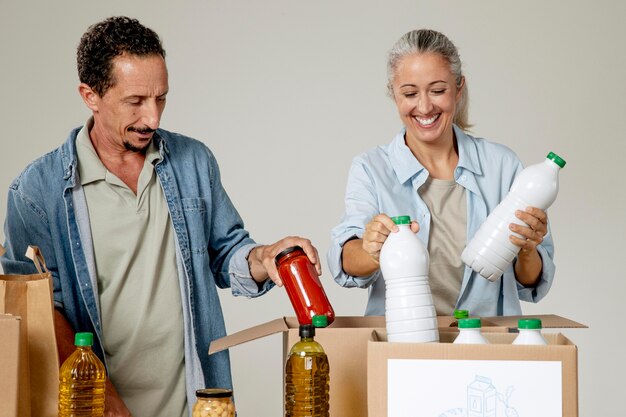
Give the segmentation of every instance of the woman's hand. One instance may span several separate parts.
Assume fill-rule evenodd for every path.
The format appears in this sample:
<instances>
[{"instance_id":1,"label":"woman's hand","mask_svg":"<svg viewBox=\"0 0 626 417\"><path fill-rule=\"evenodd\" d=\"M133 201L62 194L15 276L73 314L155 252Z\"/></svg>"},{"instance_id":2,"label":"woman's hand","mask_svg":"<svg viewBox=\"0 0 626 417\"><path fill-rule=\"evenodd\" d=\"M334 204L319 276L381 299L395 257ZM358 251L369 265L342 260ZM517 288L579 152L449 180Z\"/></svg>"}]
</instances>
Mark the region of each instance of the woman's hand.
<instances>
[{"instance_id":1,"label":"woman's hand","mask_svg":"<svg viewBox=\"0 0 626 417\"><path fill-rule=\"evenodd\" d=\"M512 235L509 238L511 242L521 248L515 267L515 272L516 278L523 286L533 286L537 284L540 278L543 264L541 257L537 250L537 246L541 244L548 230L547 225L548 220L547 215L543 210L529 206L524 212L520 210L516 211L516 217L526 223L529 226L524 226L513 223L510 224L510 230L522 236L522 238Z\"/></svg>"},{"instance_id":2,"label":"woman's hand","mask_svg":"<svg viewBox=\"0 0 626 417\"><path fill-rule=\"evenodd\" d=\"M391 232L398 232L398 227L388 215L381 213L372 218L369 223L366 224L362 240L362 249L378 264L381 249L383 244ZM419 230L419 225L416 221L412 221L410 226L412 231L416 234Z\"/></svg>"},{"instance_id":3,"label":"woman's hand","mask_svg":"<svg viewBox=\"0 0 626 417\"><path fill-rule=\"evenodd\" d=\"M510 230L524 237L522 238L512 235L509 238L512 243L521 248L520 254L521 256L535 251L537 246L543 242L543 239L547 233L547 224L548 220L547 215L543 210L529 206L525 211L517 210L515 214L517 218L526 223L529 226L524 226L514 223L510 223Z\"/></svg>"}]
</instances>

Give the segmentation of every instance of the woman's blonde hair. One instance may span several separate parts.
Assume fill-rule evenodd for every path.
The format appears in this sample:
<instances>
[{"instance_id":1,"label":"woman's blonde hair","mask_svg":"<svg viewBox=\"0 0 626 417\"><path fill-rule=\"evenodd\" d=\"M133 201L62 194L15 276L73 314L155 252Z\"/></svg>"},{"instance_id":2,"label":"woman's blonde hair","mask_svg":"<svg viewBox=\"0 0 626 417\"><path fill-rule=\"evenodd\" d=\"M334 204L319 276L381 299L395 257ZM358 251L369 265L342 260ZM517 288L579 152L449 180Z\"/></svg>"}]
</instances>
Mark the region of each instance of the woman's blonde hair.
<instances>
[{"instance_id":1,"label":"woman's blonde hair","mask_svg":"<svg viewBox=\"0 0 626 417\"><path fill-rule=\"evenodd\" d=\"M467 84L464 80L461 61L457 48L446 36L439 32L427 29L420 29L411 31L402 36L393 46L388 56L387 68L388 82L387 86L389 95L393 98L393 89L392 82L395 76L399 62L405 57L412 54L433 53L439 54L449 63L450 69L455 78L456 88L463 88L460 101L457 107L453 122L463 130L467 130L472 126L468 121L469 98Z\"/></svg>"}]
</instances>

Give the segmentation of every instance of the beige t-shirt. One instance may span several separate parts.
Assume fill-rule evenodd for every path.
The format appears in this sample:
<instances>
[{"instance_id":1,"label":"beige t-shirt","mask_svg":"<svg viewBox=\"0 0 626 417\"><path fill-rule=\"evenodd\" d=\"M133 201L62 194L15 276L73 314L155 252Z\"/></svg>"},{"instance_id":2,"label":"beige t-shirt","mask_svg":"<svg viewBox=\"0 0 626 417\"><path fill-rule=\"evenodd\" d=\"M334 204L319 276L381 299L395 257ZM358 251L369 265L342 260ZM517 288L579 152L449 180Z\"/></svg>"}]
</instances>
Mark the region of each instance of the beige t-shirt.
<instances>
[{"instance_id":1,"label":"beige t-shirt","mask_svg":"<svg viewBox=\"0 0 626 417\"><path fill-rule=\"evenodd\" d=\"M453 180L440 180L429 177L419 191L421 197L431 212L431 221L428 248L430 259L429 280L434 302L438 315L452 315L460 292L464 270L464 265L461 259L460 255L466 243L467 210L465 189Z\"/></svg>"},{"instance_id":2,"label":"beige t-shirt","mask_svg":"<svg viewBox=\"0 0 626 417\"><path fill-rule=\"evenodd\" d=\"M88 135L88 129L83 127L77 139L78 168L88 207L94 250L102 324L104 350L112 382L134 417L184 417L188 415L186 401L182 302L176 265L174 234L166 202L153 165L162 158L153 142L147 150L145 162L138 181L137 195L117 177L107 170L98 157Z\"/></svg>"}]
</instances>

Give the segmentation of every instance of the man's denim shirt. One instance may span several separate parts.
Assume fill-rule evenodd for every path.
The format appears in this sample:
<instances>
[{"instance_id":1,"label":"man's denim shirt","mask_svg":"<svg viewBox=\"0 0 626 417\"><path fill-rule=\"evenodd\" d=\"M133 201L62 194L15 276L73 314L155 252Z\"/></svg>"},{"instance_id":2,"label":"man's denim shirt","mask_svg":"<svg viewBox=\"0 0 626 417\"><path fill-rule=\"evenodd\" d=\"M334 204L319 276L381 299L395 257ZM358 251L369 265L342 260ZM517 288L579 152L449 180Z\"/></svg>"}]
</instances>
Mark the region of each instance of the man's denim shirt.
<instances>
[{"instance_id":1,"label":"man's denim shirt","mask_svg":"<svg viewBox=\"0 0 626 417\"><path fill-rule=\"evenodd\" d=\"M233 294L255 297L263 294L274 285L269 279L260 288L250 276L247 257L255 243L244 228L243 221L222 186L217 161L209 149L199 141L159 128L153 137L163 158L155 168L167 202L176 237L177 264L183 304L185 335L185 359L188 402L193 405L196 389L207 387L232 387L228 352L224 351L208 356L209 342L227 334L216 287L231 288ZM73 130L64 145L31 163L10 186L5 231L7 252L1 259L5 273L22 274L35 273L34 265L24 255L29 244L40 248L52 275L55 307L62 311L75 331L92 331L95 335L94 350L106 364L101 342L102 336L93 250L86 201L78 176L75 140L80 128Z\"/></svg>"}]
</instances>

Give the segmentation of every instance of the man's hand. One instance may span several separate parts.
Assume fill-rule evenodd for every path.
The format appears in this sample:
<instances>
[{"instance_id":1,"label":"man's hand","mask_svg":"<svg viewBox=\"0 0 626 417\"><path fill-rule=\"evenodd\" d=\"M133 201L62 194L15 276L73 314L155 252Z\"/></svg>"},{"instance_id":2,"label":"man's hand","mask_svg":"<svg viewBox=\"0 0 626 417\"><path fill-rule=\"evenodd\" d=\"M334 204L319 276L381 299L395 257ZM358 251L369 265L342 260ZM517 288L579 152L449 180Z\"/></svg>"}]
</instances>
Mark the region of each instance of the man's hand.
<instances>
[{"instance_id":1,"label":"man's hand","mask_svg":"<svg viewBox=\"0 0 626 417\"><path fill-rule=\"evenodd\" d=\"M120 397L117 391L109 379L107 378L106 384L105 405L105 410L104 417L133 417L123 401Z\"/></svg>"},{"instance_id":2,"label":"man's hand","mask_svg":"<svg viewBox=\"0 0 626 417\"><path fill-rule=\"evenodd\" d=\"M250 253L248 258L251 274L254 280L260 283L265 281L268 277L279 286L283 285L278 273L275 263L275 257L284 250L290 247L297 246L301 247L309 259L314 265L319 276L322 272L317 249L311 244L310 240L304 238L291 236L284 238L271 245L260 246L253 249Z\"/></svg>"}]
</instances>

